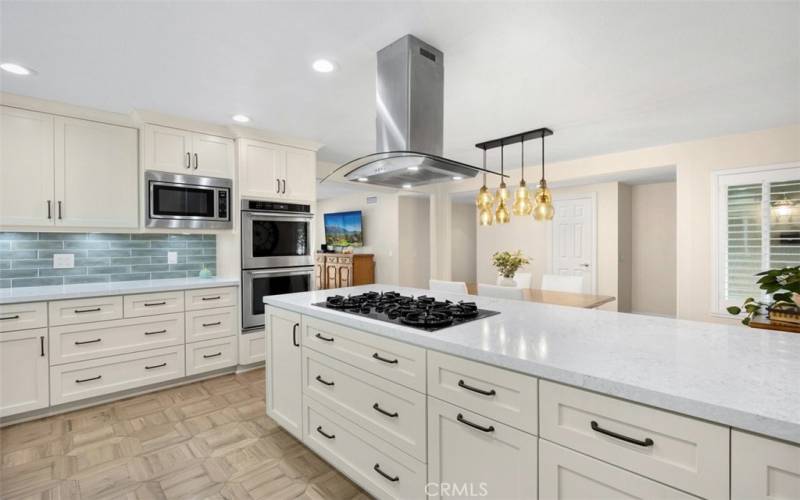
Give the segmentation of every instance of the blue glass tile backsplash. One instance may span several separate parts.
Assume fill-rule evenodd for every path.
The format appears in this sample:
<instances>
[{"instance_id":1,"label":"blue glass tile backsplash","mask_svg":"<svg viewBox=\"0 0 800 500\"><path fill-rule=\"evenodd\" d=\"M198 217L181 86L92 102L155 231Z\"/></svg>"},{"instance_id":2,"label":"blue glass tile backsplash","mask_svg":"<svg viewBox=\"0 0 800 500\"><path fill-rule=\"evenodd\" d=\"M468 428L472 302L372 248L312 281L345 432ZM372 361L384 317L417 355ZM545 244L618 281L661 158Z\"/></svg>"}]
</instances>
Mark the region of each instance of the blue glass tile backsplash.
<instances>
[{"instance_id":1,"label":"blue glass tile backsplash","mask_svg":"<svg viewBox=\"0 0 800 500\"><path fill-rule=\"evenodd\" d=\"M62 233L0 232L0 288L157 279L196 277L204 265L215 275L216 271L216 235L97 233ZM74 268L53 269L53 254L74 254ZM177 264L167 264L167 251L177 251Z\"/></svg>"}]
</instances>

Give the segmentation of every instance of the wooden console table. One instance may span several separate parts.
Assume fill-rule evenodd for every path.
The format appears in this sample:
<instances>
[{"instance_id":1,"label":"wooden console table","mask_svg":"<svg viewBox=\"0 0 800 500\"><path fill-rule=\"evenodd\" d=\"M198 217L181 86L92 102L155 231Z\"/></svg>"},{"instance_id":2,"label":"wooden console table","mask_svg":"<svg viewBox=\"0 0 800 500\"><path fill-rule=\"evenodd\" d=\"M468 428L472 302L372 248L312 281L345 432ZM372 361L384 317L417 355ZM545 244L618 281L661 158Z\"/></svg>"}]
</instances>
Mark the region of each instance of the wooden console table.
<instances>
[{"instance_id":1,"label":"wooden console table","mask_svg":"<svg viewBox=\"0 0 800 500\"><path fill-rule=\"evenodd\" d=\"M318 253L315 258L315 289L329 289L371 284L375 284L374 263L374 254Z\"/></svg>"}]
</instances>

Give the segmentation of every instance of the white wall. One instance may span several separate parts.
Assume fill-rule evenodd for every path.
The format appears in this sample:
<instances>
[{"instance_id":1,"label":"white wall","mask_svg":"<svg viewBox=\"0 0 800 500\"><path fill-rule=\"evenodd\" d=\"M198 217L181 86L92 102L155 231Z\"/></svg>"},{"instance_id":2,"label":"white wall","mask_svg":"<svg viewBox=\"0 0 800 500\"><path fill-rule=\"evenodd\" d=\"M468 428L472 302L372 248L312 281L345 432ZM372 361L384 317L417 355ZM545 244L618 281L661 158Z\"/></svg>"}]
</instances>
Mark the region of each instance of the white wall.
<instances>
[{"instance_id":1,"label":"white wall","mask_svg":"<svg viewBox=\"0 0 800 500\"><path fill-rule=\"evenodd\" d=\"M399 285L421 288L427 288L430 276L430 203L428 197L412 196L399 196L399 220L397 224L399 231L399 247L398 251L399 263Z\"/></svg>"},{"instance_id":2,"label":"white wall","mask_svg":"<svg viewBox=\"0 0 800 500\"><path fill-rule=\"evenodd\" d=\"M451 232L452 236L451 253L451 279L454 281L477 282L477 264L476 260L477 242L477 212L474 203L470 202L453 203L451 215Z\"/></svg>"},{"instance_id":3,"label":"white wall","mask_svg":"<svg viewBox=\"0 0 800 500\"><path fill-rule=\"evenodd\" d=\"M632 255L631 312L675 316L677 307L676 274L677 255L676 232L676 182L666 182L633 186L631 203Z\"/></svg>"}]
</instances>

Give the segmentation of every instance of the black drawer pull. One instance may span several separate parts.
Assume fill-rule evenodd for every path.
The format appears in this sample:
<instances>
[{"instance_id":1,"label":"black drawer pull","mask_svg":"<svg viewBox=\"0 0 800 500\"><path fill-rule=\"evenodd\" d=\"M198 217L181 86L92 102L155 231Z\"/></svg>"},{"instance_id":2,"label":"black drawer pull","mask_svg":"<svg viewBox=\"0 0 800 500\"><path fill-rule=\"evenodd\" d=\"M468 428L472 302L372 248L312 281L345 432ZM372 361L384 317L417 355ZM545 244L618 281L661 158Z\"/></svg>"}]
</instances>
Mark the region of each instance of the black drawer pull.
<instances>
[{"instance_id":1,"label":"black drawer pull","mask_svg":"<svg viewBox=\"0 0 800 500\"><path fill-rule=\"evenodd\" d=\"M471 386L467 384L462 380L459 379L458 386L471 391L487 396L491 396L496 395L496 391L493 389L487 391L482 389Z\"/></svg>"},{"instance_id":2,"label":"black drawer pull","mask_svg":"<svg viewBox=\"0 0 800 500\"><path fill-rule=\"evenodd\" d=\"M633 444L643 447L649 447L654 445L654 441L650 438L646 438L645 440L640 440L633 438L608 430L601 428L596 421L591 421L591 426L592 430L605 435Z\"/></svg>"},{"instance_id":3,"label":"black drawer pull","mask_svg":"<svg viewBox=\"0 0 800 500\"><path fill-rule=\"evenodd\" d=\"M331 382L324 380L319 374L317 377L316 375L316 380L320 382L325 385L329 386L333 386L336 384L332 381L329 381Z\"/></svg>"},{"instance_id":4,"label":"black drawer pull","mask_svg":"<svg viewBox=\"0 0 800 500\"><path fill-rule=\"evenodd\" d=\"M216 326L221 325L221 321L216 321L218 322L208 323L203 323L202 326L205 327Z\"/></svg>"},{"instance_id":5,"label":"black drawer pull","mask_svg":"<svg viewBox=\"0 0 800 500\"><path fill-rule=\"evenodd\" d=\"M379 464L376 463L373 469L386 479L390 481L395 482L399 481L399 476L395 476L393 477L382 471Z\"/></svg>"},{"instance_id":6,"label":"black drawer pull","mask_svg":"<svg viewBox=\"0 0 800 500\"><path fill-rule=\"evenodd\" d=\"M77 345L89 344L94 343L101 342L101 339L99 338L97 339L86 341L75 341L74 344Z\"/></svg>"},{"instance_id":7,"label":"black drawer pull","mask_svg":"<svg viewBox=\"0 0 800 500\"><path fill-rule=\"evenodd\" d=\"M168 331L166 329L162 329L162 330L147 332L143 333L146 335L151 335L165 333Z\"/></svg>"},{"instance_id":8,"label":"black drawer pull","mask_svg":"<svg viewBox=\"0 0 800 500\"><path fill-rule=\"evenodd\" d=\"M145 303L144 306L147 307L165 305L166 303L166 301L160 301L162 302L149 303Z\"/></svg>"},{"instance_id":9,"label":"black drawer pull","mask_svg":"<svg viewBox=\"0 0 800 500\"><path fill-rule=\"evenodd\" d=\"M44 336L40 336L40 353L41 357L44 357L45 356L45 352L44 348L45 338Z\"/></svg>"},{"instance_id":10,"label":"black drawer pull","mask_svg":"<svg viewBox=\"0 0 800 500\"><path fill-rule=\"evenodd\" d=\"M78 383L82 383L90 381L97 380L101 379L102 375L98 375L98 376L90 378L84 379L76 379L75 382Z\"/></svg>"},{"instance_id":11,"label":"black drawer pull","mask_svg":"<svg viewBox=\"0 0 800 500\"><path fill-rule=\"evenodd\" d=\"M396 412L391 413L386 411L386 410L381 409L378 403L373 404L373 409L384 415L388 416L389 417L395 418L399 416L400 415Z\"/></svg>"},{"instance_id":12,"label":"black drawer pull","mask_svg":"<svg viewBox=\"0 0 800 500\"><path fill-rule=\"evenodd\" d=\"M315 336L320 339L327 342L334 342L335 339L332 337L326 337L320 334L321 333L316 333L316 335Z\"/></svg>"},{"instance_id":13,"label":"black drawer pull","mask_svg":"<svg viewBox=\"0 0 800 500\"><path fill-rule=\"evenodd\" d=\"M217 296L213 297L202 297L201 300L205 301L216 300L222 299L221 298L221 296Z\"/></svg>"},{"instance_id":14,"label":"black drawer pull","mask_svg":"<svg viewBox=\"0 0 800 500\"><path fill-rule=\"evenodd\" d=\"M297 339L297 328L300 326L298 322L293 325L292 334L292 340L293 346L298 347L300 347L300 344Z\"/></svg>"},{"instance_id":15,"label":"black drawer pull","mask_svg":"<svg viewBox=\"0 0 800 500\"><path fill-rule=\"evenodd\" d=\"M463 415L459 413L457 416L458 421L471 427L487 433L494 432L495 428L492 426L485 427L475 423L471 422L463 417Z\"/></svg>"},{"instance_id":16,"label":"black drawer pull","mask_svg":"<svg viewBox=\"0 0 800 500\"><path fill-rule=\"evenodd\" d=\"M17 315L5 317L0 318L0 320L8 320L19 319L20 317L21 316L17 314Z\"/></svg>"},{"instance_id":17,"label":"black drawer pull","mask_svg":"<svg viewBox=\"0 0 800 500\"><path fill-rule=\"evenodd\" d=\"M335 438L335 434L327 434L327 433L323 431L321 426L318 426L316 429L318 433L319 433L328 439L333 439Z\"/></svg>"},{"instance_id":18,"label":"black drawer pull","mask_svg":"<svg viewBox=\"0 0 800 500\"><path fill-rule=\"evenodd\" d=\"M372 356L373 358L389 364L396 364L398 363L398 359L390 359L382 357L377 353L374 353Z\"/></svg>"},{"instance_id":19,"label":"black drawer pull","mask_svg":"<svg viewBox=\"0 0 800 500\"><path fill-rule=\"evenodd\" d=\"M165 362L157 365L147 366L145 366L146 371L147 370L163 367L167 365L167 363Z\"/></svg>"},{"instance_id":20,"label":"black drawer pull","mask_svg":"<svg viewBox=\"0 0 800 500\"><path fill-rule=\"evenodd\" d=\"M80 314L78 313L96 312L101 311L101 308L99 307L96 308L79 310L78 309L74 310L74 312Z\"/></svg>"},{"instance_id":21,"label":"black drawer pull","mask_svg":"<svg viewBox=\"0 0 800 500\"><path fill-rule=\"evenodd\" d=\"M220 352L217 353L209 355L203 355L203 357L207 359L210 358L221 356L222 353Z\"/></svg>"}]
</instances>

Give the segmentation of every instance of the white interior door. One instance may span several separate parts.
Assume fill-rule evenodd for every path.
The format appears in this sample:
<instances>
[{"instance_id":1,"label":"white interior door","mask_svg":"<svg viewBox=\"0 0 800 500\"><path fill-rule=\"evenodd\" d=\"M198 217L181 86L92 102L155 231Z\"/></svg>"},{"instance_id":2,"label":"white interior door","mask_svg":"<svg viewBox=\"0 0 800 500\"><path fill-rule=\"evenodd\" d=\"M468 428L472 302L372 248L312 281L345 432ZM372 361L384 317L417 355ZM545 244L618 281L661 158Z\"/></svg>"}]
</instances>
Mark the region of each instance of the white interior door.
<instances>
[{"instance_id":1,"label":"white interior door","mask_svg":"<svg viewBox=\"0 0 800 500\"><path fill-rule=\"evenodd\" d=\"M554 199L555 214L552 229L552 266L551 270L553 274L577 276L584 276L584 293L596 293L596 247L597 243L596 232L596 198L590 194L582 197Z\"/></svg>"}]
</instances>

